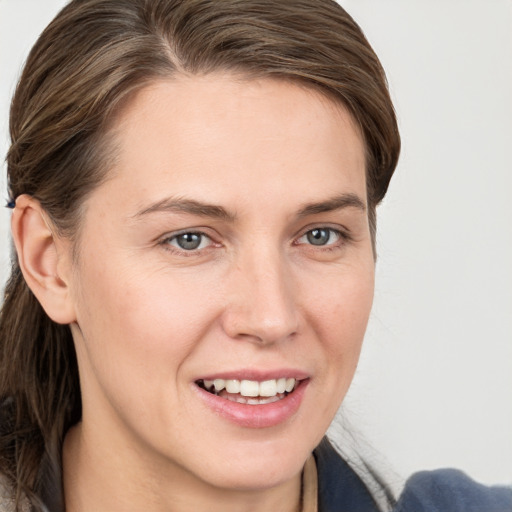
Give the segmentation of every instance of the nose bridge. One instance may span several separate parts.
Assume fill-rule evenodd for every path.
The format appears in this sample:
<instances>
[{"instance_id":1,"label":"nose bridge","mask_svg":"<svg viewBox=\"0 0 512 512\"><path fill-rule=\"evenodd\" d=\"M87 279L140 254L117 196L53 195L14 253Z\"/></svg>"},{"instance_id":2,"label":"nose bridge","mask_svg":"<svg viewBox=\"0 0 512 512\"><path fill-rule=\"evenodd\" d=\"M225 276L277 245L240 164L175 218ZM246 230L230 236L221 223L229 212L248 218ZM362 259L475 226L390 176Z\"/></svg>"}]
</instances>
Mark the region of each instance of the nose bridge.
<instances>
[{"instance_id":1,"label":"nose bridge","mask_svg":"<svg viewBox=\"0 0 512 512\"><path fill-rule=\"evenodd\" d=\"M227 313L226 331L233 337L242 337L254 339L261 343L273 343L286 338L295 333L298 328L298 313L295 300L293 281L286 257L279 248L271 244L255 243L240 254L231 284L232 290L230 304Z\"/></svg>"}]
</instances>

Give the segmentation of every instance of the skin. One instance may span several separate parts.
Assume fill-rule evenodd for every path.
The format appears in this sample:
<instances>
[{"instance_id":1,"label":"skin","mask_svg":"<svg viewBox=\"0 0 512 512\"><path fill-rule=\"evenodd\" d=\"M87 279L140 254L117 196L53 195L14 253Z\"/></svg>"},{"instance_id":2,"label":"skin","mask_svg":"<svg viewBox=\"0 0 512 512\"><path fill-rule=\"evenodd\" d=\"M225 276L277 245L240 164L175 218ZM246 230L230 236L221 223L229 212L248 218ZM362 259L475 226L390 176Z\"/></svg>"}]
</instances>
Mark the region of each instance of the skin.
<instances>
[{"instance_id":1,"label":"skin","mask_svg":"<svg viewBox=\"0 0 512 512\"><path fill-rule=\"evenodd\" d=\"M313 91L277 79L243 80L227 75L217 74L157 82L139 92L114 126L118 157L110 177L89 196L80 230L78 258L74 260L69 245L54 236L56 271L67 293L63 301L69 314L78 357L83 399L83 419L67 436L64 447L64 480L67 511L127 511L297 511L299 506L301 472L304 462L321 439L347 391L355 371L373 298L374 262L367 216L363 141L351 117L343 107ZM283 423L267 428L246 428L212 411L198 396L195 380L205 375L242 369L269 370L298 369L310 378L299 409ZM163 207L161 202L170 199L202 202L222 208L225 215ZM199 250L185 251L177 246L176 232L204 232ZM330 229L326 245L313 245L306 234L316 228ZM352 201L333 204L341 197Z\"/></svg>"}]
</instances>

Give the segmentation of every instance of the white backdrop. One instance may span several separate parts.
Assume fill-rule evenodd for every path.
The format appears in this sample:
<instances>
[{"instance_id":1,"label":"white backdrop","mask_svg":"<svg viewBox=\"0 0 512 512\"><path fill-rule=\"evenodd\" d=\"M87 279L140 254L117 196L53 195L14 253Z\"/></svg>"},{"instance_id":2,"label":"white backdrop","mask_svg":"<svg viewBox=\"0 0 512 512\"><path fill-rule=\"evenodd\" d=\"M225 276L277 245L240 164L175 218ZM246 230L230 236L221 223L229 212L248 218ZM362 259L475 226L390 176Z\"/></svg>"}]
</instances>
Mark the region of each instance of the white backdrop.
<instances>
[{"instance_id":1,"label":"white backdrop","mask_svg":"<svg viewBox=\"0 0 512 512\"><path fill-rule=\"evenodd\" d=\"M370 444L382 453L390 467L405 478L414 470L448 466L458 467L484 483L512 483L512 200L512 167L509 156L512 145L512 1L504 0L344 0L340 1L361 25L386 68L402 131L404 152L390 191L379 211L377 285L375 304L359 370L346 402L344 414ZM40 31L65 2L61 0L0 0L0 149L3 156L7 149L8 102L24 57ZM9 246L8 229L9 211L0 211L0 277L3 283L7 274ZM5 197L5 168L3 164L1 197Z\"/></svg>"}]
</instances>

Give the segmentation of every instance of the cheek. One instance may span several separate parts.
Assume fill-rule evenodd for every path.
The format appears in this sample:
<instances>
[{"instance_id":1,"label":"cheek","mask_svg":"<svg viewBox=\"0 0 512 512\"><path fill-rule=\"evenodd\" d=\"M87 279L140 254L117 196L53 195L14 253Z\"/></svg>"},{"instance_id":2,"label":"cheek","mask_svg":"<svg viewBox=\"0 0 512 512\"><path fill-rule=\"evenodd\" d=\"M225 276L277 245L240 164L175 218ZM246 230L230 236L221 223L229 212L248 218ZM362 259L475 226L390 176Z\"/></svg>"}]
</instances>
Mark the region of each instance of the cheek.
<instances>
[{"instance_id":1,"label":"cheek","mask_svg":"<svg viewBox=\"0 0 512 512\"><path fill-rule=\"evenodd\" d=\"M319 346L322 351L325 365L324 374L326 380L338 402L342 399L350 384L357 365L372 305L374 288L374 271L373 262L365 265L340 272L332 272L329 278L324 280L323 286L317 286L308 295L308 302L311 306L308 323L314 331L316 339L320 341Z\"/></svg>"},{"instance_id":2,"label":"cheek","mask_svg":"<svg viewBox=\"0 0 512 512\"><path fill-rule=\"evenodd\" d=\"M131 410L136 402L140 415L151 407L151 402L168 403L171 398L169 391L178 379L181 367L193 351L214 317L213 304L208 302L203 286L199 286L186 276L179 278L168 273L151 271L134 265L121 265L112 258L111 262L102 266L94 264L81 268L81 285L78 297L78 321L82 334L76 343L84 392L97 389L106 395L110 402Z\"/></svg>"},{"instance_id":3,"label":"cheek","mask_svg":"<svg viewBox=\"0 0 512 512\"><path fill-rule=\"evenodd\" d=\"M117 271L112 278L98 280L86 293L83 299L85 309L84 327L93 329L90 338L101 341L105 348L118 346L122 351L121 355L143 355L147 358L158 358L165 354L169 357L179 359L183 353L193 348L194 342L208 323L208 304L203 293L186 280L170 279L163 275L145 275L141 273Z\"/></svg>"},{"instance_id":4,"label":"cheek","mask_svg":"<svg viewBox=\"0 0 512 512\"><path fill-rule=\"evenodd\" d=\"M320 333L320 338L325 340L331 350L341 352L361 344L367 324L373 301L374 285L374 269L373 264L362 264L356 267L344 268L338 272L334 270L324 277L321 285L310 283L308 296L308 300L314 312L314 318L310 320L312 324Z\"/></svg>"},{"instance_id":5,"label":"cheek","mask_svg":"<svg viewBox=\"0 0 512 512\"><path fill-rule=\"evenodd\" d=\"M330 425L348 390L356 369L373 299L374 275L373 260L369 259L367 263L332 267L325 272L302 273L300 301L305 318L306 335L303 339L301 349L313 363L315 375L310 385L306 413L301 422L302 428L314 442L318 442Z\"/></svg>"}]
</instances>

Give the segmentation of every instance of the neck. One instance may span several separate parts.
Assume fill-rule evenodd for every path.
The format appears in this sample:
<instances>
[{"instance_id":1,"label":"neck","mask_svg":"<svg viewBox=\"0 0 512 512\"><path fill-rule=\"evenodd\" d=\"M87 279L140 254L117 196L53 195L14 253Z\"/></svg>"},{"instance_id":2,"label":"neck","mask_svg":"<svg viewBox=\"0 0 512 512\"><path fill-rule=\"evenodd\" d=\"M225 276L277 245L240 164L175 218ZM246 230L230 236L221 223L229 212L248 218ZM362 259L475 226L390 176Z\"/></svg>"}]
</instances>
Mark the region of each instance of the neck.
<instances>
[{"instance_id":1,"label":"neck","mask_svg":"<svg viewBox=\"0 0 512 512\"><path fill-rule=\"evenodd\" d=\"M219 488L197 478L180 466L150 463L141 456L140 452L120 442L112 444L112 438L106 443L89 435L81 423L70 430L66 437L63 450L63 475L66 512L83 512L93 510L97 512L132 512L143 510L150 512L194 512L205 510L212 512L261 512L271 510L282 512L299 512L300 506L301 474L297 474L294 478L271 488L243 490Z\"/></svg>"}]
</instances>

